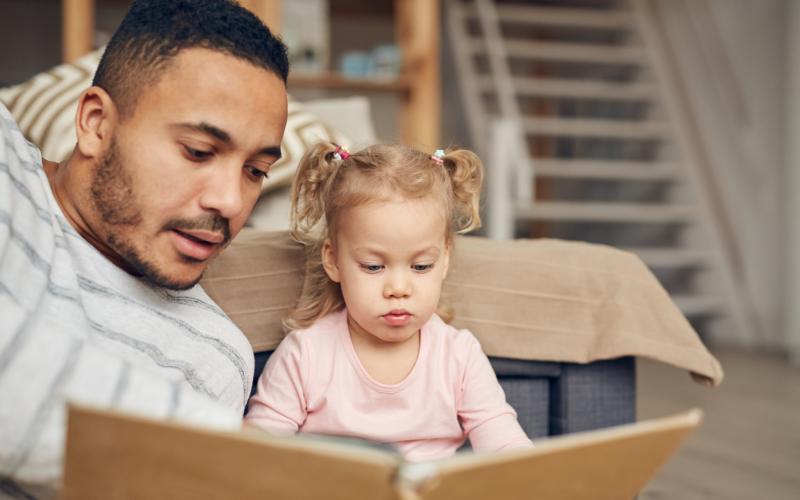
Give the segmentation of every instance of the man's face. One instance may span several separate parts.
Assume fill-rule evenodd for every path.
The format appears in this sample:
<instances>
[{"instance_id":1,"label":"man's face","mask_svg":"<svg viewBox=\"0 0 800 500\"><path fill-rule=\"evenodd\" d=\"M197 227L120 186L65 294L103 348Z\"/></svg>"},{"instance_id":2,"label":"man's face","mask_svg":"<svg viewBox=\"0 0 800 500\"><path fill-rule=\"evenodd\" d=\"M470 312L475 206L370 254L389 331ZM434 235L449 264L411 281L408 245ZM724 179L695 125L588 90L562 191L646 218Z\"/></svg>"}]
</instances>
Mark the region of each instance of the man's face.
<instances>
[{"instance_id":1,"label":"man's face","mask_svg":"<svg viewBox=\"0 0 800 500\"><path fill-rule=\"evenodd\" d=\"M175 289L186 289L196 283L209 263L242 228L260 194L263 177L280 155L280 145L287 118L287 97L284 84L278 76L243 60L215 51L196 48L184 50L174 57L153 86L142 91L131 115L118 123L113 131L108 150L92 174L90 195L95 214L92 226L96 235L138 273L158 285Z\"/></svg>"}]
</instances>

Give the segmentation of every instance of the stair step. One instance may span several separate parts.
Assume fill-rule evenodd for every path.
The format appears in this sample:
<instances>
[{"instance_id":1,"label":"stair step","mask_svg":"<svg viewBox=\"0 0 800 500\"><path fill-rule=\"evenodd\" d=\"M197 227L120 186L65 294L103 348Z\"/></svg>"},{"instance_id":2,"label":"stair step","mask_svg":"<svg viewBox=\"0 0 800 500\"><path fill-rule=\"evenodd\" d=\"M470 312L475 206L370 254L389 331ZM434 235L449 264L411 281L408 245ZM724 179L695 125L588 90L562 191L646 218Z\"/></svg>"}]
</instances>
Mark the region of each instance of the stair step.
<instances>
[{"instance_id":1,"label":"stair step","mask_svg":"<svg viewBox=\"0 0 800 500\"><path fill-rule=\"evenodd\" d=\"M707 266L715 262L715 257L713 253L707 250L698 249L676 248L638 248L628 247L623 249L634 253L640 257L645 264L652 268L682 268Z\"/></svg>"},{"instance_id":2,"label":"stair step","mask_svg":"<svg viewBox=\"0 0 800 500\"><path fill-rule=\"evenodd\" d=\"M584 222L641 223L686 223L692 221L695 217L695 208L685 205L671 205L651 203L578 202L548 201L537 201L532 204L528 203L518 204L515 209L515 215L517 219L526 220L538 220Z\"/></svg>"},{"instance_id":3,"label":"stair step","mask_svg":"<svg viewBox=\"0 0 800 500\"><path fill-rule=\"evenodd\" d=\"M499 19L504 22L528 24L608 29L617 29L630 28L635 25L635 18L632 12L619 10L602 10L571 8L540 7L521 5L497 5L496 9Z\"/></svg>"},{"instance_id":4,"label":"stair step","mask_svg":"<svg viewBox=\"0 0 800 500\"><path fill-rule=\"evenodd\" d=\"M707 296L677 295L671 295L672 300L685 316L690 317L695 316L724 314L729 311L727 305L721 297Z\"/></svg>"},{"instance_id":5,"label":"stair step","mask_svg":"<svg viewBox=\"0 0 800 500\"><path fill-rule=\"evenodd\" d=\"M540 159L534 158L532 162L535 175L539 177L578 179L626 180L635 181L681 180L681 167L677 164L662 162L637 162L620 160L616 161Z\"/></svg>"},{"instance_id":6,"label":"stair step","mask_svg":"<svg viewBox=\"0 0 800 500\"><path fill-rule=\"evenodd\" d=\"M515 40L505 39L504 48L507 56L522 59L529 59L606 64L641 64L646 62L647 56L644 48L632 46L602 46L580 43ZM475 38L471 41L470 49L475 53L483 53L487 50L482 39Z\"/></svg>"},{"instance_id":7,"label":"stair step","mask_svg":"<svg viewBox=\"0 0 800 500\"><path fill-rule=\"evenodd\" d=\"M522 119L524 128L529 134L540 135L586 137L621 139L667 139L668 127L665 122L649 121L568 118L534 117L527 117Z\"/></svg>"},{"instance_id":8,"label":"stair step","mask_svg":"<svg viewBox=\"0 0 800 500\"><path fill-rule=\"evenodd\" d=\"M518 95L523 96L579 98L604 100L625 101L638 101L653 100L658 97L657 89L654 84L637 82L629 83L602 81L547 78L527 78L519 77L512 80L513 85ZM481 89L485 92L490 92L495 89L492 77L482 77L479 83Z\"/></svg>"}]
</instances>

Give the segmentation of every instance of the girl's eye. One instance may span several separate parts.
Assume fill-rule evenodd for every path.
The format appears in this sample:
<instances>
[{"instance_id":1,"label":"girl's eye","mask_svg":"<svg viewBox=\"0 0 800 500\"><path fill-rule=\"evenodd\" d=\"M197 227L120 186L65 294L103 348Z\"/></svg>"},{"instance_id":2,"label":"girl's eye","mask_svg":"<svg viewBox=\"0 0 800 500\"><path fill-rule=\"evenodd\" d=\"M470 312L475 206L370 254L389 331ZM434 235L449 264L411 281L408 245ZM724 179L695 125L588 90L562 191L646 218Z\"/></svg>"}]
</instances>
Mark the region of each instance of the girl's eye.
<instances>
[{"instance_id":1,"label":"girl's eye","mask_svg":"<svg viewBox=\"0 0 800 500\"><path fill-rule=\"evenodd\" d=\"M261 181L263 179L269 178L269 173L259 168L250 166L246 166L245 168L251 176L257 180Z\"/></svg>"},{"instance_id":2,"label":"girl's eye","mask_svg":"<svg viewBox=\"0 0 800 500\"><path fill-rule=\"evenodd\" d=\"M360 264L361 268L368 273L376 273L380 272L383 268L383 266L382 265L372 264Z\"/></svg>"},{"instance_id":3,"label":"girl's eye","mask_svg":"<svg viewBox=\"0 0 800 500\"><path fill-rule=\"evenodd\" d=\"M423 273L424 272L430 271L434 266L433 264L416 264L412 266L412 269L417 272Z\"/></svg>"},{"instance_id":4,"label":"girl's eye","mask_svg":"<svg viewBox=\"0 0 800 500\"><path fill-rule=\"evenodd\" d=\"M183 147L187 155L191 160L196 161L201 161L206 159L212 156L213 152L209 151L201 150L197 149L184 145Z\"/></svg>"}]
</instances>

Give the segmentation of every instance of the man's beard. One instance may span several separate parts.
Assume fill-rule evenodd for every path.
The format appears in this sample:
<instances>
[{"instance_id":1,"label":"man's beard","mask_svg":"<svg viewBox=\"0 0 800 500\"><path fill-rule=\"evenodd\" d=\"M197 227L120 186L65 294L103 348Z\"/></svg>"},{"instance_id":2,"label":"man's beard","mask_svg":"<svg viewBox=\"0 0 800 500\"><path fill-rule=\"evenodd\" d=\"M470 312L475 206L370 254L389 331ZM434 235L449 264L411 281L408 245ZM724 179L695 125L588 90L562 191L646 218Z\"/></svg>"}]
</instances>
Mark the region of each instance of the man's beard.
<instances>
[{"instance_id":1,"label":"man's beard","mask_svg":"<svg viewBox=\"0 0 800 500\"><path fill-rule=\"evenodd\" d=\"M123 259L135 272L154 285L174 290L185 290L194 286L202 278L202 273L190 281L177 281L169 277L151 261L147 260L132 244L129 236L143 221L142 211L138 205L131 178L124 166L116 142L112 139L111 147L94 172L91 183L91 193L93 204L106 226L107 235L105 243ZM229 220L216 213L210 213L194 219L170 219L161 230L168 231L174 229L221 231L224 238L222 246L227 245L231 238ZM187 262L200 262L186 256L180 256Z\"/></svg>"}]
</instances>

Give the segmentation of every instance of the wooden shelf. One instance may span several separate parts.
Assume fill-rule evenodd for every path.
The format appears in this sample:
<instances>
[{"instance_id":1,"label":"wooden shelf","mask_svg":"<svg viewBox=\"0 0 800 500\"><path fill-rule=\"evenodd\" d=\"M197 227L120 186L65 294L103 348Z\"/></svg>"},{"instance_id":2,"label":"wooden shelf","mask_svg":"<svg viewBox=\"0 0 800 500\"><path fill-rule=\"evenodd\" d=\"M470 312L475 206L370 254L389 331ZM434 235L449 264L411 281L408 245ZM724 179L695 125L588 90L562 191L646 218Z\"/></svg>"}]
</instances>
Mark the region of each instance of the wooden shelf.
<instances>
[{"instance_id":1,"label":"wooden shelf","mask_svg":"<svg viewBox=\"0 0 800 500\"><path fill-rule=\"evenodd\" d=\"M440 12L439 0L330 0L332 4L338 1L336 10L354 14L363 10L391 15L394 19L396 42L400 48L403 58L400 78L386 80L375 78L350 78L336 72L329 72L318 75L290 74L288 88L310 88L337 91L396 93L401 101L398 119L401 141L424 150L431 150L440 147L441 99L439 65L439 20ZM90 51L95 17L96 0L62 0L63 10L63 55L65 61L72 61ZM254 12L276 33L280 33L281 21L281 0L240 0L240 4Z\"/></svg>"},{"instance_id":2,"label":"wooden shelf","mask_svg":"<svg viewBox=\"0 0 800 500\"><path fill-rule=\"evenodd\" d=\"M288 89L301 88L315 88L331 90L348 90L360 92L374 92L405 93L410 91L410 85L407 79L402 77L390 79L374 78L359 78L349 77L337 72L326 72L318 74L290 73L288 84Z\"/></svg>"}]
</instances>

